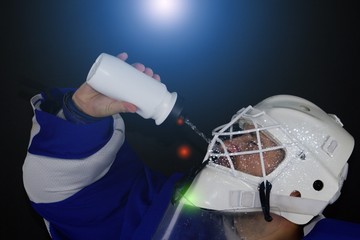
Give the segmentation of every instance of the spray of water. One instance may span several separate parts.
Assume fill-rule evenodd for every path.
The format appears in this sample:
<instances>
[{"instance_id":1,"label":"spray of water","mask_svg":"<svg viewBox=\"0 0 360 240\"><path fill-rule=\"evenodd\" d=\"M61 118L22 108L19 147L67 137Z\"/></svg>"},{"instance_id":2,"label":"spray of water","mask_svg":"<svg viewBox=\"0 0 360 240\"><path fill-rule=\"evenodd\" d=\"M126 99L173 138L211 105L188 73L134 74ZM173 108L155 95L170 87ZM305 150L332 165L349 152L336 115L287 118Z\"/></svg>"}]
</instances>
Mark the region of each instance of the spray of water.
<instances>
[{"instance_id":1,"label":"spray of water","mask_svg":"<svg viewBox=\"0 0 360 240\"><path fill-rule=\"evenodd\" d=\"M209 144L211 140L192 123L188 118L184 118L184 123L190 127L193 131L203 139Z\"/></svg>"}]
</instances>

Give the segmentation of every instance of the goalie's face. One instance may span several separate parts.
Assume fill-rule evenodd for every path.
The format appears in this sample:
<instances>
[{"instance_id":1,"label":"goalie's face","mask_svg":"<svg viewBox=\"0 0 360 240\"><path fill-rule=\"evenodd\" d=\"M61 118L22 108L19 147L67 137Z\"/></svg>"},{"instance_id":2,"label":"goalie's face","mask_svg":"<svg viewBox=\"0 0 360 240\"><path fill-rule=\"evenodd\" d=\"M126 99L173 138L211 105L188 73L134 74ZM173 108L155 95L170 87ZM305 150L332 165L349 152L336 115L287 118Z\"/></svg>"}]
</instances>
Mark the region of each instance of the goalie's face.
<instances>
[{"instance_id":1,"label":"goalie's face","mask_svg":"<svg viewBox=\"0 0 360 240\"><path fill-rule=\"evenodd\" d=\"M250 124L244 124L243 129L245 133L233 136L227 140L223 140L223 145L226 149L226 151L223 150L223 147L217 146L215 150L223 153L227 152L226 156L221 156L213 162L230 168L233 164L234 169L251 175L261 177L261 176L270 174L282 161L285 157L285 150L277 148L278 144L264 131L256 131L254 125ZM262 166L262 159L264 164Z\"/></svg>"}]
</instances>

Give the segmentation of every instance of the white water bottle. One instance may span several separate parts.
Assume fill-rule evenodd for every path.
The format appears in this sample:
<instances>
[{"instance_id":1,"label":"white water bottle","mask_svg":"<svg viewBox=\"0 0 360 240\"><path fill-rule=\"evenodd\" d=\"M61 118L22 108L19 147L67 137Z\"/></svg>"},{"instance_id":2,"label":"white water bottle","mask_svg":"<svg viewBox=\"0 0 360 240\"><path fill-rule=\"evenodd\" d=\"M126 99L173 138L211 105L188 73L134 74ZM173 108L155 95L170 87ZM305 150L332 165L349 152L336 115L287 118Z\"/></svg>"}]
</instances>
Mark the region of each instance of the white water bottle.
<instances>
[{"instance_id":1,"label":"white water bottle","mask_svg":"<svg viewBox=\"0 0 360 240\"><path fill-rule=\"evenodd\" d=\"M146 119L150 118L154 119L156 124L159 125L170 115L179 116L182 108L177 101L178 100L178 96L176 92L169 93L165 85L133 67L133 66L114 56L105 53L101 53L89 71L86 82L97 91L107 96L117 100L129 102L137 106L137 113L141 116Z\"/></svg>"}]
</instances>

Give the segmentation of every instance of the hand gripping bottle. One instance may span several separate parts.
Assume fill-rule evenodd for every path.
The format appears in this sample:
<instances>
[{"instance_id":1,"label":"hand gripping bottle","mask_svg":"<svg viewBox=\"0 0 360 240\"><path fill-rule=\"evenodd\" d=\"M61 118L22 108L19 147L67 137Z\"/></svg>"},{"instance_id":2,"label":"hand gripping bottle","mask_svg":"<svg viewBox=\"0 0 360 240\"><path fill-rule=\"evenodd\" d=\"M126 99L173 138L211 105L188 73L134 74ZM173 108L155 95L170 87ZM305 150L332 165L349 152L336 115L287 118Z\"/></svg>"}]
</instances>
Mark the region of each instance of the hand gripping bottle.
<instances>
[{"instance_id":1,"label":"hand gripping bottle","mask_svg":"<svg viewBox=\"0 0 360 240\"><path fill-rule=\"evenodd\" d=\"M116 57L105 53L101 53L92 66L88 74L86 82L97 91L107 96L117 100L129 102L137 106L137 113L141 116L146 119L150 118L154 119L156 124L159 125L170 116L173 117L178 118L182 110L182 104L176 92L170 93L164 84L159 81L152 78L144 73L139 71L131 65Z\"/></svg>"}]
</instances>

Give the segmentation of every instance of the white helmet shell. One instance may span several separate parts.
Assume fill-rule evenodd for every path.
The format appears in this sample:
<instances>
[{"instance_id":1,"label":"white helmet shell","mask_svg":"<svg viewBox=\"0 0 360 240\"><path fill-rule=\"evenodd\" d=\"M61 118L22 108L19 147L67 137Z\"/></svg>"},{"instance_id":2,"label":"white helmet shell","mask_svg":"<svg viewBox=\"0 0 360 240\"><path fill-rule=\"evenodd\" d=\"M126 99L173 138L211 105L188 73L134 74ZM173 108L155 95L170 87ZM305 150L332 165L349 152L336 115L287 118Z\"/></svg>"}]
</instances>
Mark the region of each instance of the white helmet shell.
<instances>
[{"instance_id":1,"label":"white helmet shell","mask_svg":"<svg viewBox=\"0 0 360 240\"><path fill-rule=\"evenodd\" d=\"M222 211L237 211L241 212L257 210L261 207L258 188L261 182L269 181L272 185L270 196L270 207L272 212L277 213L294 223L303 224L308 222L315 216L321 213L326 206L336 201L340 194L343 182L346 178L348 166L347 162L354 148L354 139L344 128L339 119L334 115L328 114L311 102L302 98L290 95L277 95L264 100L253 107L243 108L237 112L229 123L216 128L213 132L214 137L209 145L208 152L203 161L211 160L197 176L184 196L188 203L203 208ZM257 132L265 131L278 142L279 148L285 149L285 157L279 165L271 173L255 176L236 170L233 165L229 167L220 166L212 161L212 157L225 156L230 159L231 154L244 154L242 153L213 153L214 145L220 141L220 137L224 135L235 135L231 127L236 122L240 122L242 118L250 121L256 126L253 130ZM301 197L290 197L290 194L295 191L299 192ZM260 154L272 150L259 149Z\"/></svg>"}]
</instances>

